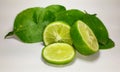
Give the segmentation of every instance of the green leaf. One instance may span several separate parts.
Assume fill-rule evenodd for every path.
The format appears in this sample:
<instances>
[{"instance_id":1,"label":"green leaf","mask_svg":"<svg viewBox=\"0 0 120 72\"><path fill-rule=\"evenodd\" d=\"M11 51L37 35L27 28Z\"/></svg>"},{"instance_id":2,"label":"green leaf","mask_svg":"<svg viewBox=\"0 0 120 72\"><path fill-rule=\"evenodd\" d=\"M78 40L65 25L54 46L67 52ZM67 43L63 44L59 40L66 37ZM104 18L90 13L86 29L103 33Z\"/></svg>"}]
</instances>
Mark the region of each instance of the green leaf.
<instances>
[{"instance_id":1,"label":"green leaf","mask_svg":"<svg viewBox=\"0 0 120 72\"><path fill-rule=\"evenodd\" d=\"M84 14L82 11L76 9L72 9L70 10L64 11L57 14L56 19L56 21L63 21L69 24L70 26L74 24L75 21L82 19L82 18Z\"/></svg>"},{"instance_id":2,"label":"green leaf","mask_svg":"<svg viewBox=\"0 0 120 72\"><path fill-rule=\"evenodd\" d=\"M14 35L14 32L12 31L10 32L7 34L6 34L4 38L8 38L6 37L10 36Z\"/></svg>"},{"instance_id":3,"label":"green leaf","mask_svg":"<svg viewBox=\"0 0 120 72\"><path fill-rule=\"evenodd\" d=\"M48 10L49 10L56 15L56 13L63 12L61 11L66 11L66 8L64 6L60 5L50 5L45 8Z\"/></svg>"},{"instance_id":4,"label":"green leaf","mask_svg":"<svg viewBox=\"0 0 120 72\"><path fill-rule=\"evenodd\" d=\"M98 42L104 45L107 43L109 37L108 32L105 26L101 20L95 15L97 14L90 14L86 13L83 17L82 21L86 23L93 31L98 40Z\"/></svg>"},{"instance_id":5,"label":"green leaf","mask_svg":"<svg viewBox=\"0 0 120 72\"><path fill-rule=\"evenodd\" d=\"M38 42L42 41L42 34L44 30L44 27L48 24L54 21L54 14L47 10L43 8L37 7L33 7L35 8L29 8L19 13L16 17L14 23L14 28L13 30L15 35L17 35L20 39L22 41L27 43L31 43Z\"/></svg>"},{"instance_id":6,"label":"green leaf","mask_svg":"<svg viewBox=\"0 0 120 72\"><path fill-rule=\"evenodd\" d=\"M115 44L110 38L107 43L105 45L101 44L99 46L100 49L109 49L114 47L115 45Z\"/></svg>"}]
</instances>

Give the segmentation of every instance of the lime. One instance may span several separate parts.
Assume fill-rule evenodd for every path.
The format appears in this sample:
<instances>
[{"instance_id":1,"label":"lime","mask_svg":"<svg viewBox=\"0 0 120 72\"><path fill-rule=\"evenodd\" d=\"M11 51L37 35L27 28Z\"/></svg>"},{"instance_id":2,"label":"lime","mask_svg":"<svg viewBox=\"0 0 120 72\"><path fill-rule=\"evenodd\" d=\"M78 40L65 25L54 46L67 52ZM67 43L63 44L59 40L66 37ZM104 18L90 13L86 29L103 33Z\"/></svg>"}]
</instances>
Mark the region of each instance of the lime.
<instances>
[{"instance_id":1,"label":"lime","mask_svg":"<svg viewBox=\"0 0 120 72\"><path fill-rule=\"evenodd\" d=\"M99 47L98 42L92 30L83 22L79 20L72 26L71 31L71 39L72 37L73 44L78 52L84 55L90 55L98 51Z\"/></svg>"},{"instance_id":2,"label":"lime","mask_svg":"<svg viewBox=\"0 0 120 72\"><path fill-rule=\"evenodd\" d=\"M75 52L74 48L70 45L66 43L55 43L51 44L47 46L44 48L43 48L42 52L42 56L46 61L50 63L55 64L61 65L62 64L66 64L70 62L74 59L75 53Z\"/></svg>"},{"instance_id":3,"label":"lime","mask_svg":"<svg viewBox=\"0 0 120 72\"><path fill-rule=\"evenodd\" d=\"M107 30L107 29L102 21L98 18L96 14L91 14L85 13L83 17L82 21L85 23L91 28L95 35L98 41L99 45L103 45L104 46L106 46L108 41L109 41L109 34ZM101 48L101 46L100 46L100 50Z\"/></svg>"},{"instance_id":4,"label":"lime","mask_svg":"<svg viewBox=\"0 0 120 72\"><path fill-rule=\"evenodd\" d=\"M47 45L54 43L61 42L59 43L63 42L61 43L67 43L71 45L72 43L72 41L70 35L70 26L65 23L60 21L55 21L57 22L53 22L48 25L47 26L44 31L43 35L43 39L46 46Z\"/></svg>"}]
</instances>

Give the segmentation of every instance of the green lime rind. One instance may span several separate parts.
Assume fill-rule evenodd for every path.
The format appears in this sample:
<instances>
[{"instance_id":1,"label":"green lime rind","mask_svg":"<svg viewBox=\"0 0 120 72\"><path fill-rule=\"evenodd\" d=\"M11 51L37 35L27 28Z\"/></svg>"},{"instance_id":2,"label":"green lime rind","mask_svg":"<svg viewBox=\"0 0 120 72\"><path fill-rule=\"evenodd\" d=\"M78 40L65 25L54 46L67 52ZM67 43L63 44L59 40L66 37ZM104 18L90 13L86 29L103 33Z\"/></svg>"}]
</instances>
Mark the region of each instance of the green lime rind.
<instances>
[{"instance_id":1,"label":"green lime rind","mask_svg":"<svg viewBox=\"0 0 120 72\"><path fill-rule=\"evenodd\" d=\"M88 14L87 11L83 17L82 21L86 23L92 30L97 38L97 39L99 43L99 49L106 49L113 48L115 45L114 41L111 41L113 40L109 38L109 34L107 30L107 29L104 24L96 15L97 14Z\"/></svg>"},{"instance_id":2,"label":"green lime rind","mask_svg":"<svg viewBox=\"0 0 120 72\"><path fill-rule=\"evenodd\" d=\"M90 48L88 44L86 44L86 42L83 38L79 30L78 23L77 24L78 21L71 27L71 31L70 32L73 43L73 45L78 52L84 55L90 55L95 53L99 50L99 46L98 45L97 49L93 50L94 49Z\"/></svg>"},{"instance_id":3,"label":"green lime rind","mask_svg":"<svg viewBox=\"0 0 120 72\"><path fill-rule=\"evenodd\" d=\"M101 44L105 45L107 42L109 38L109 35L107 29L103 23L96 15L97 14L90 14L86 13L86 15L85 13L82 19L82 21L86 23L92 30L97 38L98 42Z\"/></svg>"},{"instance_id":4,"label":"green lime rind","mask_svg":"<svg viewBox=\"0 0 120 72\"><path fill-rule=\"evenodd\" d=\"M65 43L55 43L51 44L47 46L42 49L42 56L45 61L52 64L61 65L67 64L73 61L74 58L76 53L75 52L74 48L70 45ZM54 60L54 58L49 59L51 58L47 58L46 54L45 56L45 51L48 47L53 46L51 49L55 46L53 45L64 46L65 45L66 47L66 45L70 48L72 48L72 54L68 55L70 56L70 55L72 56L68 59L66 59L59 61L61 60ZM67 53L68 51L69 50L64 51ZM54 56L57 57L59 56ZM54 53L53 51L52 53ZM63 57L64 57L64 56L63 55Z\"/></svg>"}]
</instances>

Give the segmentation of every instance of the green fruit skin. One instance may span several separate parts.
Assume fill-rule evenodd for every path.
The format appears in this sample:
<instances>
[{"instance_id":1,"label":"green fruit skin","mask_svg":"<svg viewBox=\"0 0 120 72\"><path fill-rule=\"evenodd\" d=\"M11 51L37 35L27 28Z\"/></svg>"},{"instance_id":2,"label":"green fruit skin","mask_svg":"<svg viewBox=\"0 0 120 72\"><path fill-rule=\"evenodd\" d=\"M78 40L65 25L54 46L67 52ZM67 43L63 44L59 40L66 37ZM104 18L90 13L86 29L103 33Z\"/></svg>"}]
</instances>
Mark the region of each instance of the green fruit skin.
<instances>
[{"instance_id":1,"label":"green fruit skin","mask_svg":"<svg viewBox=\"0 0 120 72\"><path fill-rule=\"evenodd\" d=\"M106 28L100 19L98 17L97 18L95 14L93 15L89 15L91 14L86 13L83 17L82 21L86 23L92 30L97 38L99 43L103 45L105 45L107 42L109 38L108 32Z\"/></svg>"},{"instance_id":2,"label":"green fruit skin","mask_svg":"<svg viewBox=\"0 0 120 72\"><path fill-rule=\"evenodd\" d=\"M82 19L82 18L84 14L83 12L77 9L69 9L71 10L63 11L61 12L56 15L56 19L54 20L59 21L63 21L67 23L71 26L78 20Z\"/></svg>"},{"instance_id":3,"label":"green fruit skin","mask_svg":"<svg viewBox=\"0 0 120 72\"><path fill-rule=\"evenodd\" d=\"M77 23L76 23L71 27L71 31L70 32L73 43L73 45L75 48L79 53L87 56L93 54L97 52L98 51L94 51L90 49L89 48L85 43L80 34L77 26Z\"/></svg>"},{"instance_id":4,"label":"green fruit skin","mask_svg":"<svg viewBox=\"0 0 120 72\"><path fill-rule=\"evenodd\" d=\"M14 34L16 34L19 38L21 41L28 43L33 43L42 41L42 34L45 26L51 22L55 21L54 20L54 16L51 12L44 9L44 8L35 7L33 8L29 8L19 13L16 17L14 23L14 31L13 29Z\"/></svg>"}]
</instances>

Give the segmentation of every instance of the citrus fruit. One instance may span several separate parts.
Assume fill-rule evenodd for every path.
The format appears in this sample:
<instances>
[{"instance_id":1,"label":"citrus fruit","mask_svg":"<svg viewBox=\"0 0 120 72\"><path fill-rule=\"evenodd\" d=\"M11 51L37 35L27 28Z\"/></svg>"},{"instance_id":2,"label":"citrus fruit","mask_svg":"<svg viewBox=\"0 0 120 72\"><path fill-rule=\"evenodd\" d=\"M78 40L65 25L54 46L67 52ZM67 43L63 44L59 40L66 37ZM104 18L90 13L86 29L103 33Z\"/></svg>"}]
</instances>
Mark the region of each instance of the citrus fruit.
<instances>
[{"instance_id":1,"label":"citrus fruit","mask_svg":"<svg viewBox=\"0 0 120 72\"><path fill-rule=\"evenodd\" d=\"M109 35L107 29L103 23L96 15L97 14L91 14L85 13L87 14L84 14L82 21L84 22L91 28L95 35L100 45L106 45L109 40Z\"/></svg>"},{"instance_id":2,"label":"citrus fruit","mask_svg":"<svg viewBox=\"0 0 120 72\"><path fill-rule=\"evenodd\" d=\"M54 43L52 44L51 44L43 48L42 52L42 56L46 61L50 63L55 64L61 65L62 64L66 64L70 62L74 59L75 53L74 48L70 45L66 43Z\"/></svg>"},{"instance_id":3,"label":"citrus fruit","mask_svg":"<svg viewBox=\"0 0 120 72\"><path fill-rule=\"evenodd\" d=\"M71 46L72 42L70 35L70 26L65 23L60 21L55 21L57 22L53 22L48 25L47 26L44 31L43 36L44 44L47 45L58 42L61 42L64 43L62 42L70 44Z\"/></svg>"},{"instance_id":4,"label":"citrus fruit","mask_svg":"<svg viewBox=\"0 0 120 72\"><path fill-rule=\"evenodd\" d=\"M98 51L99 47L98 42L92 30L83 22L79 20L76 22L75 23L72 27L71 30L70 34L71 32L71 36L73 43L73 44L78 52L84 55L90 55Z\"/></svg>"}]
</instances>

